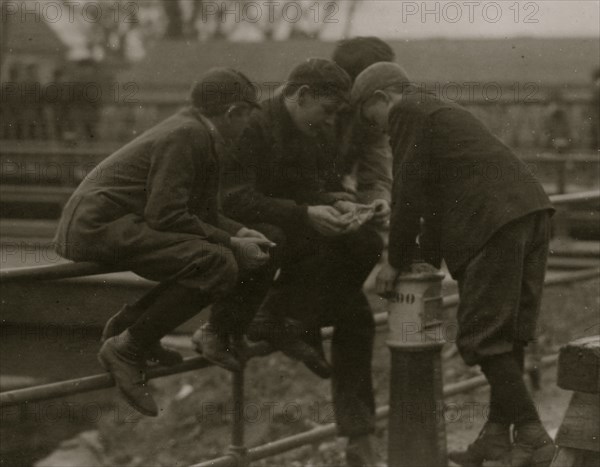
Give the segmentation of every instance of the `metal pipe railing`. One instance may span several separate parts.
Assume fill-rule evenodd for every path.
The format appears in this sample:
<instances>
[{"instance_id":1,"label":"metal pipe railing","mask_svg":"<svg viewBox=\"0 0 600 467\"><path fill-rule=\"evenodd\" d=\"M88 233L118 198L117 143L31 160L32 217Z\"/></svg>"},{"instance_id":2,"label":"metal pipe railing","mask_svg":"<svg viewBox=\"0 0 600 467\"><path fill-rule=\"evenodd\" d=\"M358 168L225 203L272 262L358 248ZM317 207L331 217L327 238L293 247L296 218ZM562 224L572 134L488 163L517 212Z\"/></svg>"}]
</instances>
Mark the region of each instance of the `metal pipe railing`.
<instances>
[{"instance_id":1,"label":"metal pipe railing","mask_svg":"<svg viewBox=\"0 0 600 467\"><path fill-rule=\"evenodd\" d=\"M250 461L255 461L283 453L306 445L315 443L334 436L337 434L337 427L333 422L295 435L248 449L247 459ZM466 392L473 389L487 385L487 381L483 374L460 382L444 385L443 394L446 397ZM227 455L196 464L189 467L238 467L236 458L232 455ZM554 365L558 359L558 354L542 357L540 365L546 367ZM385 420L389 415L389 406L383 406L376 409L376 420ZM532 365L528 365L526 369L528 371L532 369Z\"/></svg>"},{"instance_id":2,"label":"metal pipe railing","mask_svg":"<svg viewBox=\"0 0 600 467\"><path fill-rule=\"evenodd\" d=\"M30 281L53 280L64 279L126 271L127 269L121 268L117 268L111 265L91 262L69 262L62 264L54 264L41 266L10 268L0 270L0 283L5 283L15 281Z\"/></svg>"},{"instance_id":3,"label":"metal pipe railing","mask_svg":"<svg viewBox=\"0 0 600 467\"><path fill-rule=\"evenodd\" d=\"M0 269L0 283L4 283L16 281L56 280L124 271L125 269L103 264L91 262L71 262L69 263L30 267ZM551 195L550 199L553 204L559 206L588 201L596 200L600 200L600 190L589 191L569 194Z\"/></svg>"},{"instance_id":4,"label":"metal pipe railing","mask_svg":"<svg viewBox=\"0 0 600 467\"><path fill-rule=\"evenodd\" d=\"M103 373L95 375L4 392L0 392L0 407L7 407L29 402L45 400L67 396L100 389L106 389L114 386L114 381L108 373ZM172 367L158 367L149 369L147 373L148 380L212 366L212 363L199 356L185 359L183 363ZM550 286L564 283L584 281L600 276L600 268L593 268L588 270L561 273L546 279L545 285ZM270 347L262 342L248 347L248 358L264 355L272 351ZM459 296L456 294L443 297L443 307L448 309L459 304ZM387 324L387 313L379 313L374 316L376 325L381 326ZM333 328L327 327L322 330L323 339L330 339L333 333Z\"/></svg>"},{"instance_id":5,"label":"metal pipe railing","mask_svg":"<svg viewBox=\"0 0 600 467\"><path fill-rule=\"evenodd\" d=\"M100 389L106 389L114 386L114 381L108 373L95 375L9 391L0 392L0 407L5 407L62 397ZM150 368L147 372L147 378L152 379L204 368L214 365L201 356L185 358L183 363L175 366ZM265 343L258 343L248 347L246 357L250 358L265 355L273 350ZM450 308L458 304L458 295L451 295L444 298L444 308ZM387 313L379 313L374 316L376 326L384 326L387 322ZM332 338L333 332L333 327L324 327L321 332L324 340Z\"/></svg>"},{"instance_id":6,"label":"metal pipe railing","mask_svg":"<svg viewBox=\"0 0 600 467\"><path fill-rule=\"evenodd\" d=\"M593 190L589 191L575 193L561 194L551 195L550 197L552 204L557 205L561 205L575 203L585 201L589 201L596 200L600 199L600 190Z\"/></svg>"},{"instance_id":7,"label":"metal pipe railing","mask_svg":"<svg viewBox=\"0 0 600 467\"><path fill-rule=\"evenodd\" d=\"M197 467L210 466L245 466L248 462L272 456L335 435L336 429L334 424L323 426L304 433L252 448L248 450L244 445L244 425L242 417L244 396L244 371L234 374L233 395L236 414L232 429L232 444L228 455L197 465ZM114 386L114 379L107 373L92 376L0 393L0 407L4 407L76 394ZM32 268L20 268L0 271L0 281L20 281L54 280L113 272L118 272L114 268L94 263L73 263ZM200 356L186 359L182 364L172 367L162 367L152 368L148 372L149 379L181 373L187 371L208 367L212 364ZM587 280L600 275L599 267L573 272L567 272L555 275L545 281L545 285L553 285L562 283ZM555 195L550 198L555 205L562 205L600 199L600 190L580 193ZM444 387L444 395L449 395L486 384L486 379L482 376ZM247 358L265 354L273 350L264 344L258 344L247 348ZM443 297L443 308L451 308L459 303L458 295ZM374 316L377 326L385 324L387 320L386 312ZM377 414L378 418L386 418L389 412L389 406L378 408ZM322 333L323 338L330 338L333 333L333 328L323 328ZM547 358L545 364L557 356Z\"/></svg>"}]
</instances>

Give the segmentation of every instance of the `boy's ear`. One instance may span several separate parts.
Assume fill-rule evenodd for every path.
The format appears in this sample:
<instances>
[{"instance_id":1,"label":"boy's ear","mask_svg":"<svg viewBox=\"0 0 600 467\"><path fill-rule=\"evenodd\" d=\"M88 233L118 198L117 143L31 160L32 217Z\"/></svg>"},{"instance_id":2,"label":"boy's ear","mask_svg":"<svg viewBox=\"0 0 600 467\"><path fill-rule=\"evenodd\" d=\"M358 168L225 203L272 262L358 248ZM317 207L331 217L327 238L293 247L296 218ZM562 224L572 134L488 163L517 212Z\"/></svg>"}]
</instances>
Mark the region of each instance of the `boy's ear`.
<instances>
[{"instance_id":1,"label":"boy's ear","mask_svg":"<svg viewBox=\"0 0 600 467\"><path fill-rule=\"evenodd\" d=\"M303 105L311 95L311 90L309 86L307 85L303 85L298 88L297 93L298 103L299 105Z\"/></svg>"},{"instance_id":2,"label":"boy's ear","mask_svg":"<svg viewBox=\"0 0 600 467\"><path fill-rule=\"evenodd\" d=\"M384 102L388 102L390 101L390 97L385 91L381 90L376 90L373 95L375 97L384 101Z\"/></svg>"},{"instance_id":3,"label":"boy's ear","mask_svg":"<svg viewBox=\"0 0 600 467\"><path fill-rule=\"evenodd\" d=\"M226 114L226 116L230 119L238 117L242 117L246 115L245 114L249 112L250 110L247 105L243 104L239 104L235 103L237 104L233 104L227 109Z\"/></svg>"}]
</instances>

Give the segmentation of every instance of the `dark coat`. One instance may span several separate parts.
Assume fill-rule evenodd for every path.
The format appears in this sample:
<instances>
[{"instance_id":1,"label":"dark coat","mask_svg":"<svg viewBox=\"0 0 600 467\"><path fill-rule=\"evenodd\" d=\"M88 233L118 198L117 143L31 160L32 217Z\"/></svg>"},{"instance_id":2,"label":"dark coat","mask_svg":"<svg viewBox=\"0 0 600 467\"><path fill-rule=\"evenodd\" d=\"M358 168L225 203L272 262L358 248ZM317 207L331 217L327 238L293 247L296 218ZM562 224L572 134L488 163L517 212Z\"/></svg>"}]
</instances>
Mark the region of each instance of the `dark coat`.
<instances>
[{"instance_id":1,"label":"dark coat","mask_svg":"<svg viewBox=\"0 0 600 467\"><path fill-rule=\"evenodd\" d=\"M454 275L477 253L496 231L508 223L536 211L553 209L546 193L525 164L475 117L461 106L444 102L419 90L413 90L391 109L389 122L391 141L394 158L394 181L390 235L389 263L398 268L405 268L413 259L415 240L420 231L420 218L424 219L426 228L421 242L426 259L438 264L443 256L450 271Z\"/></svg>"},{"instance_id":2,"label":"dark coat","mask_svg":"<svg viewBox=\"0 0 600 467\"><path fill-rule=\"evenodd\" d=\"M170 248L169 255L179 256L174 245L194 245L189 241L201 241L229 246L230 236L243 226L220 215L218 204L219 168L214 139L218 134L210 122L194 109L188 108L153 127L103 161L90 172L71 197L63 211L55 240L59 254L73 260L91 260L119 263L156 252L158 256L161 249ZM181 251L181 258L194 255ZM153 260L153 268L157 261L156 256Z\"/></svg>"},{"instance_id":3,"label":"dark coat","mask_svg":"<svg viewBox=\"0 0 600 467\"><path fill-rule=\"evenodd\" d=\"M303 134L294 125L281 97L277 95L261 104L261 109L255 110L247 127L234 150L230 151L228 161L223 164L222 180L223 206L228 216L245 223L265 223L291 228L305 223L307 206L314 205L332 204L338 199L330 193L342 190L339 175L336 166L335 146L330 138L325 135L312 137Z\"/></svg>"},{"instance_id":4,"label":"dark coat","mask_svg":"<svg viewBox=\"0 0 600 467\"><path fill-rule=\"evenodd\" d=\"M382 199L391 202L392 172L392 156L388 136L363 122L356 111L351 110L340 114L337 129L341 160L340 165L343 174L349 176L354 183L354 188L357 193L358 201L364 204L369 204L376 200Z\"/></svg>"}]
</instances>

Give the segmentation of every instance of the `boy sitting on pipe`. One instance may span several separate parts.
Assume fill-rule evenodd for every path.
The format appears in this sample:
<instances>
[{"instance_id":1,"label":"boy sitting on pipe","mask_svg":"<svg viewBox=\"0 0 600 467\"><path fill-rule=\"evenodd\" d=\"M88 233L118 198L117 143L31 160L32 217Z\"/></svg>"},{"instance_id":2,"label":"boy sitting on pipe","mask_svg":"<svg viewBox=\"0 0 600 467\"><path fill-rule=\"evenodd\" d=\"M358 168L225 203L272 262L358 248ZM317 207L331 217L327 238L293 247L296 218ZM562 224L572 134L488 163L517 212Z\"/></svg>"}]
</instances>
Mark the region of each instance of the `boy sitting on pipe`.
<instances>
[{"instance_id":1,"label":"boy sitting on pipe","mask_svg":"<svg viewBox=\"0 0 600 467\"><path fill-rule=\"evenodd\" d=\"M111 373L120 392L133 407L144 415L157 416L158 407L146 383L144 374L147 359L157 360L164 365L181 362L180 355L161 346L160 339L210 304L215 304L210 320L200 336L204 357L232 371L242 368L229 344L232 327L242 332L266 293L275 271L267 265L270 257L268 249L275 244L262 234L225 217L219 211L218 200L220 147L228 140L235 140L247 124L251 111L257 104L256 89L244 75L232 69L214 68L192 87L192 105L150 129L101 162L83 181L65 206L55 240L59 254L74 261L96 261L125 267L145 278L160 282L133 305L127 305L108 321L103 333L103 345L99 353L99 361Z\"/></svg>"}]
</instances>

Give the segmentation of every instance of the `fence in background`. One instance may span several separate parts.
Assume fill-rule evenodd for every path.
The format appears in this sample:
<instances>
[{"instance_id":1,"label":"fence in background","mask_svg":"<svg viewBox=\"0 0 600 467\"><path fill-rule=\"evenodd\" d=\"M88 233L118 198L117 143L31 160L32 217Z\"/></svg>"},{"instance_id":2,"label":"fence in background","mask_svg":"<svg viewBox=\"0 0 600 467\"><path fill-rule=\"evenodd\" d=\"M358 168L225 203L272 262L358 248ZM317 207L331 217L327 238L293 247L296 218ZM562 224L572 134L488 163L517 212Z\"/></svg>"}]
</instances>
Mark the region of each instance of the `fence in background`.
<instances>
[{"instance_id":1,"label":"fence in background","mask_svg":"<svg viewBox=\"0 0 600 467\"><path fill-rule=\"evenodd\" d=\"M598 124L597 104L589 88L541 86L531 82L506 84L490 83L475 90L456 83L426 84L427 88L448 100L462 104L483 120L493 133L510 146L518 149L551 148L550 133L557 131L562 134L567 133L570 141L565 149L572 151L597 150L598 132L595 128ZM45 105L41 101L34 107L30 104L22 116L2 113L4 124L0 126L0 142L16 138L18 133L24 138L73 142L77 141L126 142L175 112L187 103L188 88L166 90L163 88L147 89L142 93L126 90L119 99L78 103L74 103L71 110L67 103ZM266 88L262 90L262 96L269 96L274 89ZM35 129L28 123L32 118L40 122ZM89 139L90 131L94 136Z\"/></svg>"},{"instance_id":2,"label":"fence in background","mask_svg":"<svg viewBox=\"0 0 600 467\"><path fill-rule=\"evenodd\" d=\"M15 238L30 237L33 231L37 237L51 238L62 208L75 188L94 167L118 147L117 143L85 145L77 147L69 147L57 142L13 142L0 143L0 201L2 209L1 217L3 236ZM558 154L550 152L537 153L532 151L522 151L521 156L538 178L543 180L548 193L557 194L597 187L597 176L600 164L600 155L592 153L580 153Z\"/></svg>"}]
</instances>

